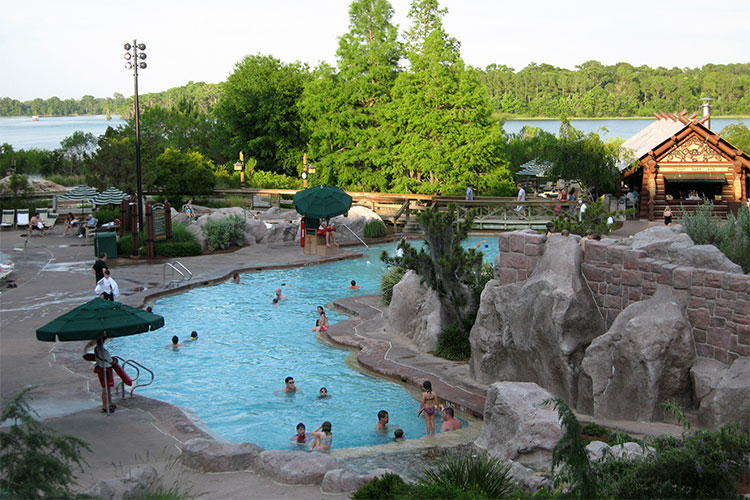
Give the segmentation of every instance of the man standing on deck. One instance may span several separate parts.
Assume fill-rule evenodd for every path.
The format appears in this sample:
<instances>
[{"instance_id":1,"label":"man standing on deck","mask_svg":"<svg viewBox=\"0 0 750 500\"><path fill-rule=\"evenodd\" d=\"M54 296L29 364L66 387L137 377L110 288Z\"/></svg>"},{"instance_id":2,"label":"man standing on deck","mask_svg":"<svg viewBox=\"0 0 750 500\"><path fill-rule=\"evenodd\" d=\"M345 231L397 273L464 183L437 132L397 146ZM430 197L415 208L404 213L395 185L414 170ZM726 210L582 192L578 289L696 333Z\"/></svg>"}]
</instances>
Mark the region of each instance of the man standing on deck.
<instances>
[{"instance_id":1,"label":"man standing on deck","mask_svg":"<svg viewBox=\"0 0 750 500\"><path fill-rule=\"evenodd\" d=\"M526 193L524 189L521 184L517 184L518 191L517 200L519 202L526 201ZM525 212L524 205L518 205L515 210L519 213L520 216L524 217L526 216Z\"/></svg>"},{"instance_id":2,"label":"man standing on deck","mask_svg":"<svg viewBox=\"0 0 750 500\"><path fill-rule=\"evenodd\" d=\"M95 261L94 265L92 267L94 271L95 275L95 284L97 284L104 276L103 270L107 267L106 263L107 257L107 253L103 252L99 254L99 259Z\"/></svg>"},{"instance_id":3,"label":"man standing on deck","mask_svg":"<svg viewBox=\"0 0 750 500\"><path fill-rule=\"evenodd\" d=\"M465 198L468 202L474 200L474 192L470 184L467 181L466 186L466 193Z\"/></svg>"}]
</instances>

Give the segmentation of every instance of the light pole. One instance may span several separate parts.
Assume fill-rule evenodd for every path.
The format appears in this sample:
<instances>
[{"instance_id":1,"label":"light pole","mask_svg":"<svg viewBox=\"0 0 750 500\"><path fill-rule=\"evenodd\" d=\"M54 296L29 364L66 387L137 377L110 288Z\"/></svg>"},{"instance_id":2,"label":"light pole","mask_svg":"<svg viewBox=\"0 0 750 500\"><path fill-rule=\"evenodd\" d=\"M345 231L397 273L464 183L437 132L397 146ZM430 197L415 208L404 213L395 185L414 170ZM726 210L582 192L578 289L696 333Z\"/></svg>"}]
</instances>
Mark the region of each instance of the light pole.
<instances>
[{"instance_id":1,"label":"light pole","mask_svg":"<svg viewBox=\"0 0 750 500\"><path fill-rule=\"evenodd\" d=\"M129 42L124 44L125 53L124 58L126 59L125 68L129 70L133 68L134 76L134 97L135 119L136 141L137 194L137 204L139 229L143 228L143 206L142 202L143 198L141 171L140 142L139 117L138 78L138 69L144 69L148 66L144 60L147 56L145 52L146 46L144 43L138 44L134 39L132 45Z\"/></svg>"}]
</instances>

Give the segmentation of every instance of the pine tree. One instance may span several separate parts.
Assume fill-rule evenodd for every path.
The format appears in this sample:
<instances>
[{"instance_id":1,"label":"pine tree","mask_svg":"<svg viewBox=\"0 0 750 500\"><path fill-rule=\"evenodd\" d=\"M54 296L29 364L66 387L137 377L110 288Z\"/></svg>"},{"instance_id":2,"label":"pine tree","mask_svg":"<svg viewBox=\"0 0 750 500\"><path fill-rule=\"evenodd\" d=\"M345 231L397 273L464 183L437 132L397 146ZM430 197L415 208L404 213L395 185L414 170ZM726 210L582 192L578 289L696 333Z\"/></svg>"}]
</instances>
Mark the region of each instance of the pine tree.
<instances>
[{"instance_id":1,"label":"pine tree","mask_svg":"<svg viewBox=\"0 0 750 500\"><path fill-rule=\"evenodd\" d=\"M317 173L312 182L318 184L338 184L349 188L386 190L389 183L382 168L390 161L383 110L390 99L391 88L399 71L398 63L401 56L401 47L397 39L398 29L392 24L393 8L387 0L355 0L350 7L350 31L341 37L337 53L338 70L323 64L316 70L315 81L308 85L300 104L301 111L306 118L306 129L310 136L310 158L316 163Z\"/></svg>"}]
</instances>

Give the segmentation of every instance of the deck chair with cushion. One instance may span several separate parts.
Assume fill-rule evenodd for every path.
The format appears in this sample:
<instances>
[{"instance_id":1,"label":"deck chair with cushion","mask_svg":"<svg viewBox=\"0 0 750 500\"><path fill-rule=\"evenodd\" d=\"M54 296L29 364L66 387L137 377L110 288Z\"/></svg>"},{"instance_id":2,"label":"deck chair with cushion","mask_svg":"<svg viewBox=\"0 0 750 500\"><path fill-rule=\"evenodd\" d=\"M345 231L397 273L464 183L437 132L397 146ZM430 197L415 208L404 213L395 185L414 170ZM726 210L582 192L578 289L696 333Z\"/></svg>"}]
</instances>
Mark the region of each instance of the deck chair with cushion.
<instances>
[{"instance_id":1,"label":"deck chair with cushion","mask_svg":"<svg viewBox=\"0 0 750 500\"><path fill-rule=\"evenodd\" d=\"M58 215L57 213L47 212L45 217L44 215L43 217L43 221L45 225L48 229L50 231L52 231L55 225Z\"/></svg>"},{"instance_id":2,"label":"deck chair with cushion","mask_svg":"<svg viewBox=\"0 0 750 500\"><path fill-rule=\"evenodd\" d=\"M29 226L29 209L18 209L16 212L16 228L27 227Z\"/></svg>"},{"instance_id":3,"label":"deck chair with cushion","mask_svg":"<svg viewBox=\"0 0 750 500\"><path fill-rule=\"evenodd\" d=\"M0 228L4 229L8 228L12 229L15 224L15 210L13 209L8 210L7 208L2 211L2 219L0 224Z\"/></svg>"}]
</instances>

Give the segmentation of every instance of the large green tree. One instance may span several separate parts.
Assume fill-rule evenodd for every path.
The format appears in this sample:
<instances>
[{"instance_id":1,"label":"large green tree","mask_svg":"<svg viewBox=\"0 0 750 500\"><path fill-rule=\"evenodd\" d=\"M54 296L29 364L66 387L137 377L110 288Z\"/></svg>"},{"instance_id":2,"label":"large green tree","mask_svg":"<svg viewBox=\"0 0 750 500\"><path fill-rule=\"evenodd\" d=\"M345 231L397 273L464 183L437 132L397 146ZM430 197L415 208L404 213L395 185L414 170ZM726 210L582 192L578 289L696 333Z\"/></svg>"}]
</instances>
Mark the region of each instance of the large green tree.
<instances>
[{"instance_id":1,"label":"large green tree","mask_svg":"<svg viewBox=\"0 0 750 500\"><path fill-rule=\"evenodd\" d=\"M728 125L721 130L720 135L734 147L739 149L746 154L750 155L750 129L745 125L744 121L740 120L739 123Z\"/></svg>"},{"instance_id":2,"label":"large green tree","mask_svg":"<svg viewBox=\"0 0 750 500\"><path fill-rule=\"evenodd\" d=\"M237 66L226 82L215 113L221 125L228 133L228 140L223 153L230 158L237 158L240 151L257 160L257 169L292 175L297 175L306 142L300 130L300 120L297 103L305 84L310 78L307 67L299 63L285 64L269 55L246 56Z\"/></svg>"},{"instance_id":3,"label":"large green tree","mask_svg":"<svg viewBox=\"0 0 750 500\"><path fill-rule=\"evenodd\" d=\"M317 68L314 81L306 88L300 107L306 119L306 130L309 134L309 149L311 158L319 168L313 182L323 184L338 184L349 188L367 190L387 190L390 182L385 173L391 161L388 145L392 142L383 112L390 99L391 89L398 73L401 48L397 40L398 28L392 24L393 8L387 0L354 0L349 8L350 22L349 31L341 37L337 51L338 71L326 65Z\"/></svg>"},{"instance_id":4,"label":"large green tree","mask_svg":"<svg viewBox=\"0 0 750 500\"><path fill-rule=\"evenodd\" d=\"M212 162L197 152L182 152L168 147L158 158L154 167L149 173L150 180L155 188L169 199L174 205L178 205L184 197L191 197L197 195L212 193L215 183L215 179Z\"/></svg>"},{"instance_id":5,"label":"large green tree","mask_svg":"<svg viewBox=\"0 0 750 500\"><path fill-rule=\"evenodd\" d=\"M443 30L441 17L446 11L439 9L437 0L413 0L409 15L413 24L407 35L410 70L400 74L394 86L389 116L396 141L393 148L393 160L388 170L394 181L394 190L426 192L459 192L467 181L482 191L511 189L511 178L507 162L500 157L501 131L499 124L492 116L492 106L486 89L480 82L474 69L466 67L460 55L460 44Z\"/></svg>"}]
</instances>

